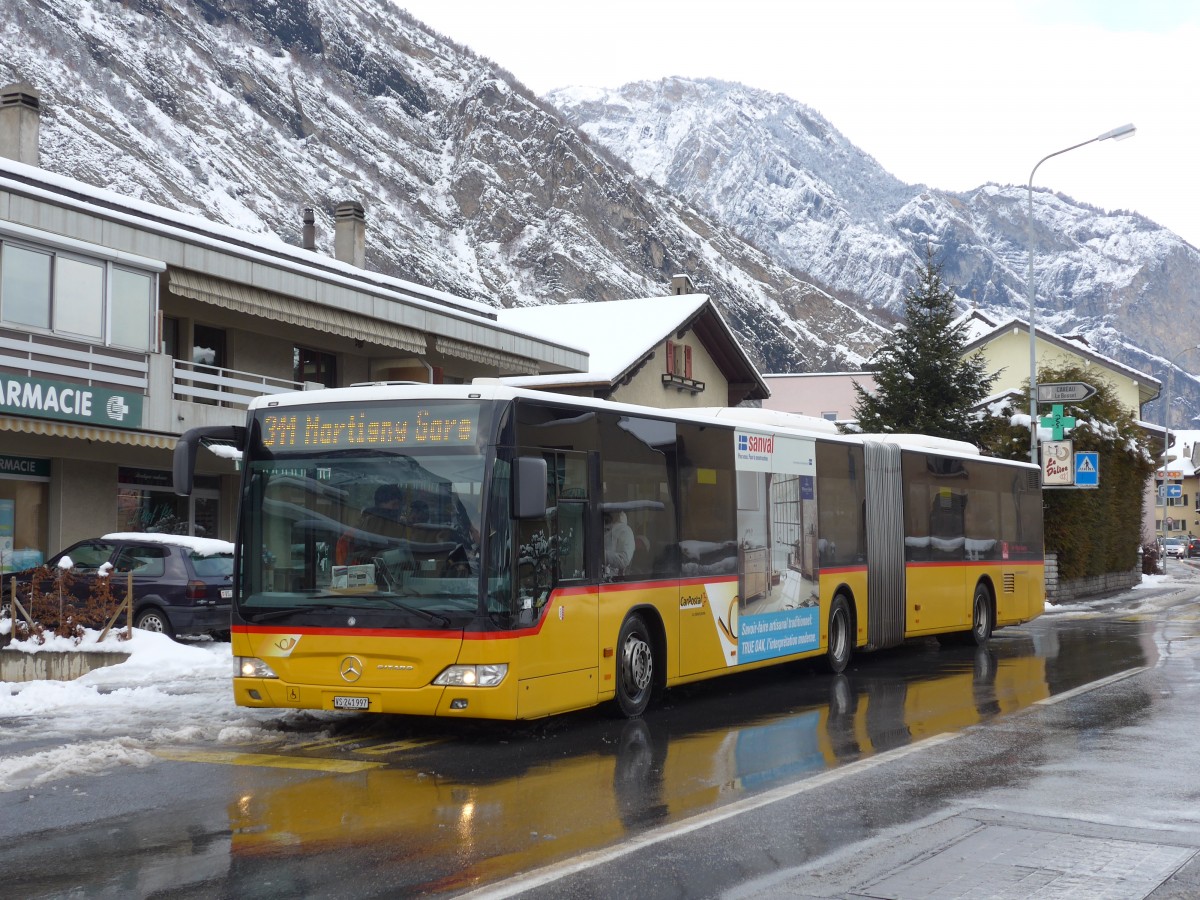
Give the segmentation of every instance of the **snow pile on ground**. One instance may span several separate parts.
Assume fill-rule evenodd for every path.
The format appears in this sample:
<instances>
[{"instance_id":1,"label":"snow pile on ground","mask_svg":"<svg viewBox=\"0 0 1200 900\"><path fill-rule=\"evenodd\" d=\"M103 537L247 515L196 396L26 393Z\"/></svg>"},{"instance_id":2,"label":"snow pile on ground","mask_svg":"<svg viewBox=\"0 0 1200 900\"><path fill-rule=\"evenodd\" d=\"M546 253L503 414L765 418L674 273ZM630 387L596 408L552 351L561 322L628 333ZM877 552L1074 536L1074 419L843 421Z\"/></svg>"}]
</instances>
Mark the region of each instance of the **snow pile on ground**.
<instances>
[{"instance_id":1,"label":"snow pile on ground","mask_svg":"<svg viewBox=\"0 0 1200 900\"><path fill-rule=\"evenodd\" d=\"M241 745L275 739L279 734L273 725L291 713L278 710L251 710L235 706L232 693L232 662L230 644L210 641L176 642L163 635L134 629L132 640L122 641L113 633L100 643L96 631L88 631L81 646L65 638L50 637L44 645L15 641L10 647L34 653L56 650L128 652L127 662L97 669L73 681L0 682L0 792L26 788L71 775L96 774L121 766L146 766L153 758L149 748L165 745L212 744Z\"/></svg>"}]
</instances>

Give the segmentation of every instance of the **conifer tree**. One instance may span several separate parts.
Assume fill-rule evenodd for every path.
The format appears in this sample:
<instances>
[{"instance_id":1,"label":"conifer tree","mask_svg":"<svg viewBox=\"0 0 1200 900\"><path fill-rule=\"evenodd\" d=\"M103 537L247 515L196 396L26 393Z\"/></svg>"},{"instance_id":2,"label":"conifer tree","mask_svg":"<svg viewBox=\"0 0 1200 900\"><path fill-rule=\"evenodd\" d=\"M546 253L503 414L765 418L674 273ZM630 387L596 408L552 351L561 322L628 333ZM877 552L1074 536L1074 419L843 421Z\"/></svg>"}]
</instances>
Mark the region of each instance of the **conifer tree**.
<instances>
[{"instance_id":1,"label":"conifer tree","mask_svg":"<svg viewBox=\"0 0 1200 900\"><path fill-rule=\"evenodd\" d=\"M873 357L876 392L868 393L855 382L856 403L854 409L860 431L870 433L918 433L978 443L983 424L971 409L988 396L995 376L986 374L986 362L981 352L964 359L965 323L953 324L957 317L954 291L942 281L940 264L935 262L932 247L927 247L924 261L904 299L905 317Z\"/></svg>"}]
</instances>

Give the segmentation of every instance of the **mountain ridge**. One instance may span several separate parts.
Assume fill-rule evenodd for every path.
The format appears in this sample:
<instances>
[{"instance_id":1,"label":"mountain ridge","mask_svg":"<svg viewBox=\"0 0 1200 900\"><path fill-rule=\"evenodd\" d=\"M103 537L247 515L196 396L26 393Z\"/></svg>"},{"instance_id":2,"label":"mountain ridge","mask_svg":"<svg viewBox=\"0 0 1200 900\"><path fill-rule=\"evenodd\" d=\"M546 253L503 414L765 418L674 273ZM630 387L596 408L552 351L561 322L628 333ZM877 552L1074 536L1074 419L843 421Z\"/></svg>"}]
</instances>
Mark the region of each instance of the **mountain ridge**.
<instances>
[{"instance_id":1,"label":"mountain ridge","mask_svg":"<svg viewBox=\"0 0 1200 900\"><path fill-rule=\"evenodd\" d=\"M12 16L0 24L0 80L29 82L43 95L42 167L135 197L299 244L302 208L317 209L320 252L331 252L333 208L344 199L362 201L368 214L368 267L448 293L501 306L661 295L675 272L687 272L714 300L756 363L767 372L855 369L866 361L894 320L907 275L926 242L942 248L946 280L983 307L1024 315L1024 188L985 186L959 195L901 183L818 114L797 101L728 82L675 80L640 92L661 95L658 117L636 123L674 139L678 158L664 159L652 143L642 149L660 167L653 171L586 124L562 94L539 98L498 66L430 29L385 0L300 0L287 4L174 0L16 0ZM1143 370L1190 330L1129 321L1139 310L1161 309L1164 285L1186 297L1200 279L1196 251L1131 215L1121 218L1039 190L1039 323L1061 331L1084 330L1099 350ZM760 155L716 141L708 124L717 110L744 124L729 133L753 132ZM642 116L646 105L636 93L621 102Z\"/></svg>"}]
</instances>

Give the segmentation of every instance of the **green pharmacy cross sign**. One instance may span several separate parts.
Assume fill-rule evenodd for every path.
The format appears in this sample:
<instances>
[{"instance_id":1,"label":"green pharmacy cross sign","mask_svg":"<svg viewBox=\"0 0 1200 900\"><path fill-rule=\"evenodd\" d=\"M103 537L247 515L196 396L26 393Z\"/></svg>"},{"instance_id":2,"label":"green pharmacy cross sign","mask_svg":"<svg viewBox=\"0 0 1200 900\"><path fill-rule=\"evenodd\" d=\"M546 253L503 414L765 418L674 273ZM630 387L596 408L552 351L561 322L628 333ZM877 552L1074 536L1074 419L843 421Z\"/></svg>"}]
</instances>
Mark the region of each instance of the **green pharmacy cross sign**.
<instances>
[{"instance_id":1,"label":"green pharmacy cross sign","mask_svg":"<svg viewBox=\"0 0 1200 900\"><path fill-rule=\"evenodd\" d=\"M1064 415L1064 408L1062 404L1054 404L1051 408L1051 415L1040 418L1040 425L1052 430L1053 440L1062 440L1066 430L1074 428L1076 424L1076 417Z\"/></svg>"}]
</instances>

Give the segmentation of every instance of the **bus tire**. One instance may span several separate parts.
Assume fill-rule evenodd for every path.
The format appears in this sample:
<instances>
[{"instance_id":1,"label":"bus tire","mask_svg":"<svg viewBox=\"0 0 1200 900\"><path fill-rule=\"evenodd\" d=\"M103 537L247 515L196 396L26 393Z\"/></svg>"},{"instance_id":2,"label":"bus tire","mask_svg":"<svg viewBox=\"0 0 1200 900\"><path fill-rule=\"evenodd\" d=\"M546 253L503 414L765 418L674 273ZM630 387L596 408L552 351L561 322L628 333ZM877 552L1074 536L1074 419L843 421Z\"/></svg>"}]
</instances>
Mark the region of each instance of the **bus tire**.
<instances>
[{"instance_id":1,"label":"bus tire","mask_svg":"<svg viewBox=\"0 0 1200 900\"><path fill-rule=\"evenodd\" d=\"M834 599L830 609L828 621L826 663L832 674L841 674L847 668L853 653L854 640L851 616L848 602L843 594L838 594Z\"/></svg>"},{"instance_id":2,"label":"bus tire","mask_svg":"<svg viewBox=\"0 0 1200 900\"><path fill-rule=\"evenodd\" d=\"M650 633L642 616L635 614L627 617L621 627L617 642L615 706L621 715L628 718L639 717L648 707L654 687L655 671L654 651Z\"/></svg>"},{"instance_id":3,"label":"bus tire","mask_svg":"<svg viewBox=\"0 0 1200 900\"><path fill-rule=\"evenodd\" d=\"M967 641L981 647L986 645L992 633L994 621L994 617L991 593L986 584L980 582L975 589L972 606L972 627Z\"/></svg>"}]
</instances>

